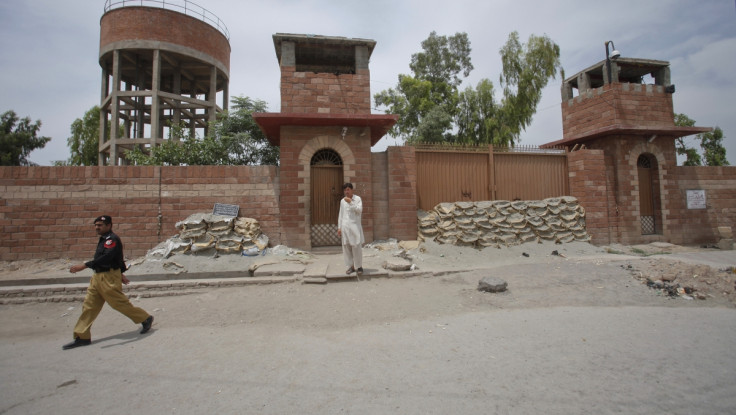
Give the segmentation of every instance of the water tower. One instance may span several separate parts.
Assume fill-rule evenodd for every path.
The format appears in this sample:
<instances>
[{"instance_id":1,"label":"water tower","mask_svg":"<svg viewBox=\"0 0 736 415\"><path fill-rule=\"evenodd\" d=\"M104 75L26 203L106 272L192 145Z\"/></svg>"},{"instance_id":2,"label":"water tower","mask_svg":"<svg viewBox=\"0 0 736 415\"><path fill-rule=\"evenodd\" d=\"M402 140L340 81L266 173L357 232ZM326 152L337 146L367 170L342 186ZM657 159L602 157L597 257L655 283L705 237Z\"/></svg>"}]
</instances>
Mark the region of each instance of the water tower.
<instances>
[{"instance_id":1,"label":"water tower","mask_svg":"<svg viewBox=\"0 0 736 415\"><path fill-rule=\"evenodd\" d=\"M146 151L178 136L172 136L172 126L179 126L190 134L202 137L207 134L210 122L214 121L220 113L228 108L228 91L230 56L229 34L223 22L209 11L187 0L173 1L139 0L133 1L107 0L101 21L99 62L102 69L99 157L99 165L113 165L128 164L124 152L137 148Z\"/></svg>"}]
</instances>

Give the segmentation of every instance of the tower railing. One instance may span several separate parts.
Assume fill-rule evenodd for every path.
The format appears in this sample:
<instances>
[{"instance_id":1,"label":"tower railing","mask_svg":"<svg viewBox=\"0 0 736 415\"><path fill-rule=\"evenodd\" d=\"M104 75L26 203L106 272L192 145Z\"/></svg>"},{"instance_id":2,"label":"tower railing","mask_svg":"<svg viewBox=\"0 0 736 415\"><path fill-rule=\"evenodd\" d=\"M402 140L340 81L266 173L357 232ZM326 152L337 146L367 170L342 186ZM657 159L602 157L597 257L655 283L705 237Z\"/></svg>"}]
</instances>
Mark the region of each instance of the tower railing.
<instances>
[{"instance_id":1,"label":"tower railing","mask_svg":"<svg viewBox=\"0 0 736 415\"><path fill-rule=\"evenodd\" d=\"M223 22L216 15L199 5L189 0L105 0L104 13L106 13L114 9L126 7L153 7L172 10L201 20L220 31L229 41L230 37L229 31Z\"/></svg>"}]
</instances>

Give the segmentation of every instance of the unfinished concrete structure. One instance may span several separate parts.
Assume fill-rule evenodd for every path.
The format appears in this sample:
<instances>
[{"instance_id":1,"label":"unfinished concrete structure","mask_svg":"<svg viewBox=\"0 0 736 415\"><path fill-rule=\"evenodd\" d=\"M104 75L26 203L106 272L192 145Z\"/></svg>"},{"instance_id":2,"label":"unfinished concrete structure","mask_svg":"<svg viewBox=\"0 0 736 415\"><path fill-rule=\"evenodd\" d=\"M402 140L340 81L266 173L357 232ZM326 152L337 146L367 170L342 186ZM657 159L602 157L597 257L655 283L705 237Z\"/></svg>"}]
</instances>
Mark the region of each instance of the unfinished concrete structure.
<instances>
[{"instance_id":1,"label":"unfinished concrete structure","mask_svg":"<svg viewBox=\"0 0 736 415\"><path fill-rule=\"evenodd\" d=\"M219 19L207 10L185 0L178 3L154 2L128 3L107 1L101 20L99 62L102 69L99 157L99 165L127 164L124 152L137 147L145 151L164 142L167 138L178 139L170 134L172 126L180 126L190 135L205 136L208 130L208 123L214 121L219 113L228 108L228 94L230 51L227 29Z\"/></svg>"}]
</instances>

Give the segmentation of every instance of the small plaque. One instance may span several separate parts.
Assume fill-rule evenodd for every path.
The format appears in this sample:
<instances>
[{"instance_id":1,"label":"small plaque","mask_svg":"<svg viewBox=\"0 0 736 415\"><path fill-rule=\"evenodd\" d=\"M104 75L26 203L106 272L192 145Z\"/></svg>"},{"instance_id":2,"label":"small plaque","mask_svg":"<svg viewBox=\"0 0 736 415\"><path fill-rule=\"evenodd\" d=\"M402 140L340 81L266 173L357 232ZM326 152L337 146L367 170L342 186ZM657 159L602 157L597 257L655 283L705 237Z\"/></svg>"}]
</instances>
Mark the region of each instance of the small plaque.
<instances>
[{"instance_id":1,"label":"small plaque","mask_svg":"<svg viewBox=\"0 0 736 415\"><path fill-rule=\"evenodd\" d=\"M212 214L216 215L237 217L239 210L239 206L237 205L223 204L219 203L215 203Z\"/></svg>"},{"instance_id":2,"label":"small plaque","mask_svg":"<svg viewBox=\"0 0 736 415\"><path fill-rule=\"evenodd\" d=\"M705 190L686 190L687 198L687 209L706 209L706 197Z\"/></svg>"}]
</instances>

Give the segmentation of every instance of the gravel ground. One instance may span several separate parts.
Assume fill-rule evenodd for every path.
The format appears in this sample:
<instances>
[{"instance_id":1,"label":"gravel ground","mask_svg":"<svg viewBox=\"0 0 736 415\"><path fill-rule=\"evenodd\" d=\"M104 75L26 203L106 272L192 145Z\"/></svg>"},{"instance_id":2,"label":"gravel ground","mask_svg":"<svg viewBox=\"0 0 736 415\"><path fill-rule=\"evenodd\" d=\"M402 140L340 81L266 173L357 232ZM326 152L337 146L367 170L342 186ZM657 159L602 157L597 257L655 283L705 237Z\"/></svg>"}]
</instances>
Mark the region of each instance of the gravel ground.
<instances>
[{"instance_id":1,"label":"gravel ground","mask_svg":"<svg viewBox=\"0 0 736 415\"><path fill-rule=\"evenodd\" d=\"M69 340L81 303L35 303L0 306L1 414L90 412L95 413L220 413L473 414L606 414L610 413L731 414L736 406L736 316L731 295L717 294L723 287L733 289L734 275L727 271L669 259L700 248L670 246L602 247L576 243L563 245L529 244L506 249L477 250L430 244L405 252L389 243L381 249L365 249L366 260L376 263L396 255L409 256L420 269L437 272L414 278L370 278L318 285L297 283L209 289L185 296L133 299L156 317L152 332L141 336L128 319L105 307L94 325L92 346L62 352L61 345ZM669 296L665 290L649 287L646 281L665 281L698 284L696 292L710 293L702 300ZM477 291L478 280L487 275L507 280L508 291L494 294ZM319 257L294 252L279 261L320 261ZM235 259L213 259L219 266ZM172 257L182 263L192 258Z\"/></svg>"}]
</instances>

